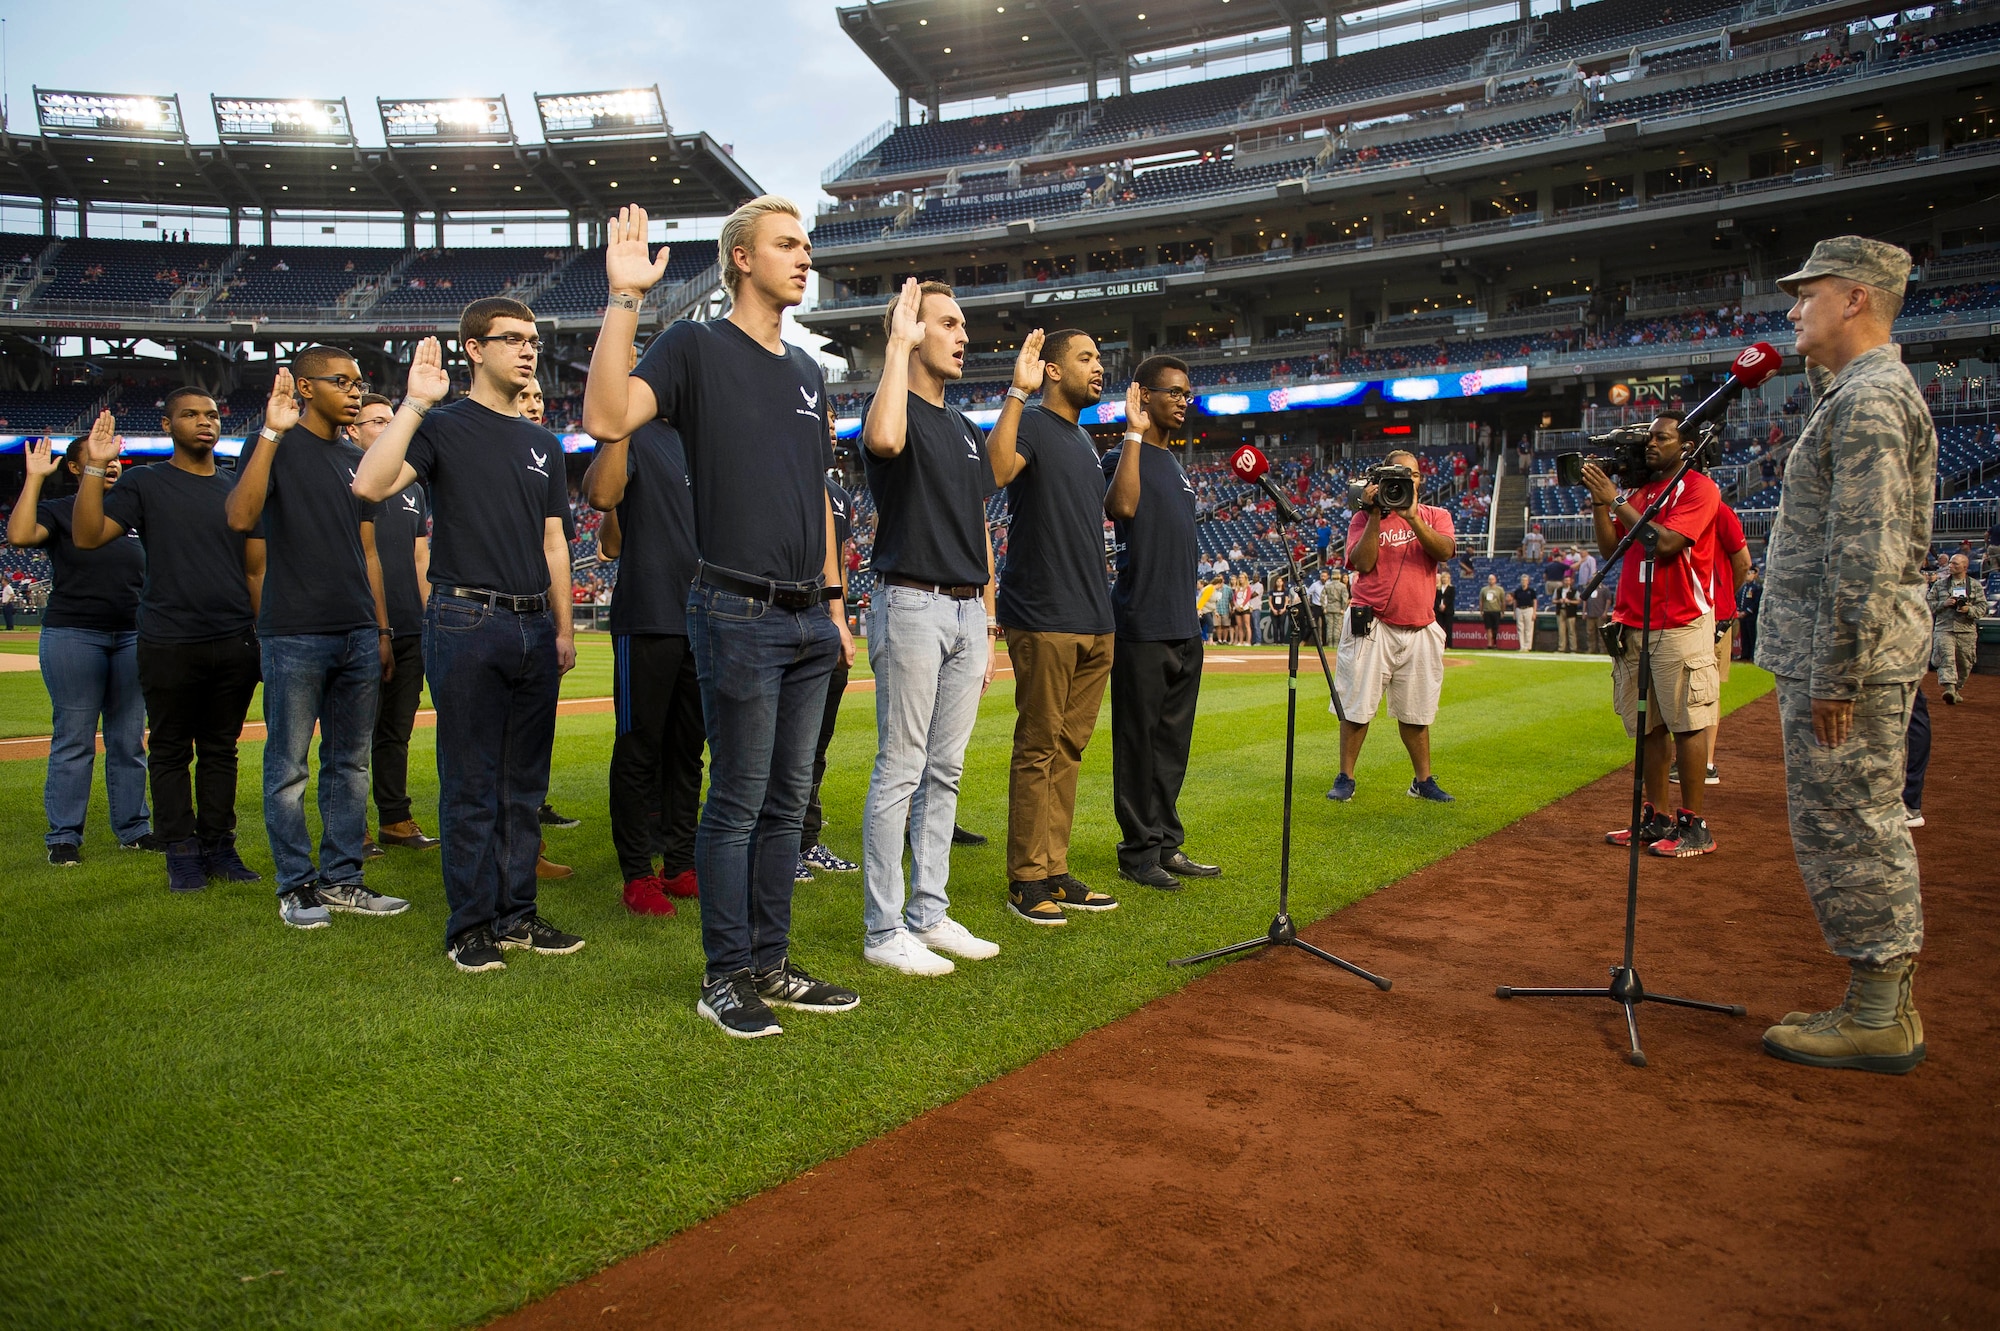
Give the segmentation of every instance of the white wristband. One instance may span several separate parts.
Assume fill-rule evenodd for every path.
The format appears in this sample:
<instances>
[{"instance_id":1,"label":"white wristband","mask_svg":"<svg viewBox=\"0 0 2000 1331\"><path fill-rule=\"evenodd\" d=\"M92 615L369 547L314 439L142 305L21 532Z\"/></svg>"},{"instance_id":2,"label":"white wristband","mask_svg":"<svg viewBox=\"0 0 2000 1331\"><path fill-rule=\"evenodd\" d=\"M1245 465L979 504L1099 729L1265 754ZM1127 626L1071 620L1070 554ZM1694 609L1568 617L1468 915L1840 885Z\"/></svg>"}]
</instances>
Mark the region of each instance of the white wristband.
<instances>
[{"instance_id":1,"label":"white wristband","mask_svg":"<svg viewBox=\"0 0 2000 1331\"><path fill-rule=\"evenodd\" d=\"M1124 433L1123 438L1124 441L1134 443L1142 443L1145 437L1139 432L1129 430Z\"/></svg>"},{"instance_id":2,"label":"white wristband","mask_svg":"<svg viewBox=\"0 0 2000 1331\"><path fill-rule=\"evenodd\" d=\"M260 428L259 434L264 439L274 443L279 442L282 436L267 425Z\"/></svg>"},{"instance_id":3,"label":"white wristband","mask_svg":"<svg viewBox=\"0 0 2000 1331\"><path fill-rule=\"evenodd\" d=\"M85 465L83 469L83 474L87 476L94 476L100 478L108 478L108 469L90 465Z\"/></svg>"},{"instance_id":4,"label":"white wristband","mask_svg":"<svg viewBox=\"0 0 2000 1331\"><path fill-rule=\"evenodd\" d=\"M1010 386L1005 395L1016 400L1026 405L1029 396L1028 393L1015 386Z\"/></svg>"}]
</instances>

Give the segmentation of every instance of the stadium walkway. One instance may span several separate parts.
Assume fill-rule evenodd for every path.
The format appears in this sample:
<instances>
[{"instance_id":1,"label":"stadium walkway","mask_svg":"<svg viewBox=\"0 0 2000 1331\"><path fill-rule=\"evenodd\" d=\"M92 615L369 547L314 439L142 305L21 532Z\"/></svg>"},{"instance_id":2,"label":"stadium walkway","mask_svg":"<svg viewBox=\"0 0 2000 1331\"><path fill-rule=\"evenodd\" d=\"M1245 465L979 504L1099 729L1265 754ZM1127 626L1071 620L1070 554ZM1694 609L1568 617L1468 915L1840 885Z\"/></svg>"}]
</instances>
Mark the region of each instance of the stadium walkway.
<instances>
[{"instance_id":1,"label":"stadium walkway","mask_svg":"<svg viewBox=\"0 0 2000 1331\"><path fill-rule=\"evenodd\" d=\"M1598 984L1616 953L1623 912L1623 858L1597 838L1626 817L1630 775L1613 775L1308 929L1310 939L1395 979L1384 994L1293 951L1237 963L496 1325L525 1328L1222 1326L1849 1327L2000 1324L2000 1207L1997 1203L2000 1015L1991 1001L2000 917L1988 840L1991 755L2000 749L2000 688L1956 709L1939 708L1922 851L1931 939L1917 993L1929 1026L1930 1062L1903 1079L1800 1069L1760 1054L1759 1031L1785 1009L1837 999L1845 970L1826 956L1789 855L1772 698L1738 711L1724 727L1723 786L1709 793L1721 854L1643 868L1639 970L1656 991L1747 1003L1747 1019L1642 1007L1649 1069L1625 1065L1622 1018L1608 1001L1496 1000L1495 984ZM1365 844L1315 849L1315 853L1367 854Z\"/></svg>"}]
</instances>

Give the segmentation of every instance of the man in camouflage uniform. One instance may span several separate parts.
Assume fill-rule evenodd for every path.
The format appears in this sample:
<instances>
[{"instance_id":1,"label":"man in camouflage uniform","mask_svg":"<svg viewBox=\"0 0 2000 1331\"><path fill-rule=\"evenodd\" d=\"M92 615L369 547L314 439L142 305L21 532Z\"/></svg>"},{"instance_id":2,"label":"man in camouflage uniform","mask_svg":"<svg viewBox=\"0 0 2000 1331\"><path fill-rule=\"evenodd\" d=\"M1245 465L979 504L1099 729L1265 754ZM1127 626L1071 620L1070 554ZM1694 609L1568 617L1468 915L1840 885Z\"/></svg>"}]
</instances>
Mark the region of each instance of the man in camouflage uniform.
<instances>
[{"instance_id":1,"label":"man in camouflage uniform","mask_svg":"<svg viewBox=\"0 0 2000 1331\"><path fill-rule=\"evenodd\" d=\"M1901 801L1908 719L1931 647L1922 560L1929 546L1938 443L1928 411L1890 336L1912 261L1903 249L1857 236L1820 241L1804 268L1778 281L1796 301L1789 315L1814 393L1806 428L1790 456L1768 552L1756 661L1777 676L1791 830L1799 868L1830 949L1851 964L1850 986L1840 1006L1818 1013L1793 1012L1763 1034L1764 1049L1781 1060L1899 1074L1921 1063L1926 1051L1911 988L1923 930L1917 859Z\"/></svg>"},{"instance_id":2,"label":"man in camouflage uniform","mask_svg":"<svg viewBox=\"0 0 2000 1331\"><path fill-rule=\"evenodd\" d=\"M1960 702L1963 684L1976 663L1979 621L1989 612L1983 583L1970 575L1968 557L1962 553L1952 556L1948 567L1929 587L1928 604L1934 622L1936 668L1945 703L1952 706Z\"/></svg>"}]
</instances>

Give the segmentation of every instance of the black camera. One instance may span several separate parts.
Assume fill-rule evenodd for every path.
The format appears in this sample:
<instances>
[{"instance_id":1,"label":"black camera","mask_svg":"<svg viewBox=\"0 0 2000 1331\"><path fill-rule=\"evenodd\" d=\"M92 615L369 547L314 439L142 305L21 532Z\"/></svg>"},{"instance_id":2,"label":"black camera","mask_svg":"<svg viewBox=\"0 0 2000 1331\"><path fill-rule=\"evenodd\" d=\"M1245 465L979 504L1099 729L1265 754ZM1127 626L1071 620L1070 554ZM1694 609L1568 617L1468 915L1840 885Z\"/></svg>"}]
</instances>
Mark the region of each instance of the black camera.
<instances>
[{"instance_id":1,"label":"black camera","mask_svg":"<svg viewBox=\"0 0 2000 1331\"><path fill-rule=\"evenodd\" d=\"M1404 510L1413 506L1416 498L1416 477L1411 468L1402 465L1384 464L1372 468L1363 479L1349 482L1348 508L1357 511L1364 511L1371 506L1364 500L1369 484L1377 486L1377 497L1373 507L1379 512L1386 513Z\"/></svg>"},{"instance_id":2,"label":"black camera","mask_svg":"<svg viewBox=\"0 0 2000 1331\"><path fill-rule=\"evenodd\" d=\"M1650 426L1626 426L1589 438L1592 447L1606 451L1587 453L1577 452L1558 454L1555 459L1556 484L1563 486L1583 485L1582 470L1585 463L1594 463L1611 478L1629 483L1641 482L1649 476L1651 469L1647 459L1647 449L1650 437Z\"/></svg>"}]
</instances>

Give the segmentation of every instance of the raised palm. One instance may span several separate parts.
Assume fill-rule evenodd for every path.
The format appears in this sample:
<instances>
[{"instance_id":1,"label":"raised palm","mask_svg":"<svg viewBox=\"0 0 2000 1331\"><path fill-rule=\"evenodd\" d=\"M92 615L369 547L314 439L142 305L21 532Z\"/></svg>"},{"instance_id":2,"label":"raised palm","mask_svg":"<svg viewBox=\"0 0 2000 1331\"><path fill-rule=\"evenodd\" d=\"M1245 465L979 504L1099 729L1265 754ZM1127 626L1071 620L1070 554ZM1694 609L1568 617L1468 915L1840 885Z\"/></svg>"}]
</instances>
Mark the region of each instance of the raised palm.
<instances>
[{"instance_id":1,"label":"raised palm","mask_svg":"<svg viewBox=\"0 0 2000 1331\"><path fill-rule=\"evenodd\" d=\"M53 441L46 437L36 440L29 440L25 455L26 472L30 477L45 478L57 469L57 460L53 450Z\"/></svg>"},{"instance_id":2,"label":"raised palm","mask_svg":"<svg viewBox=\"0 0 2000 1331\"><path fill-rule=\"evenodd\" d=\"M442 363L441 349L437 339L432 337L423 340L417 347L406 381L406 397L426 407L442 400L450 391L450 378Z\"/></svg>"},{"instance_id":3,"label":"raised palm","mask_svg":"<svg viewBox=\"0 0 2000 1331\"><path fill-rule=\"evenodd\" d=\"M921 306L921 292L918 281L913 277L907 279L900 292L893 312L890 336L891 340L915 346L922 341L925 333L925 326L919 317Z\"/></svg>"},{"instance_id":4,"label":"raised palm","mask_svg":"<svg viewBox=\"0 0 2000 1331\"><path fill-rule=\"evenodd\" d=\"M296 386L290 370L281 368L276 374L265 412L265 427L280 434L296 426L300 417L300 408L294 391Z\"/></svg>"},{"instance_id":5,"label":"raised palm","mask_svg":"<svg viewBox=\"0 0 2000 1331\"><path fill-rule=\"evenodd\" d=\"M86 442L86 457L93 465L104 466L117 459L121 451L122 443L115 431L115 419L109 411L102 411L95 420Z\"/></svg>"},{"instance_id":6,"label":"raised palm","mask_svg":"<svg viewBox=\"0 0 2000 1331\"><path fill-rule=\"evenodd\" d=\"M656 258L649 257L648 216L644 208L636 205L624 206L609 222L605 264L608 286L611 292L643 293L655 286L665 275L669 258L669 248L663 245Z\"/></svg>"},{"instance_id":7,"label":"raised palm","mask_svg":"<svg viewBox=\"0 0 2000 1331\"><path fill-rule=\"evenodd\" d=\"M1153 424L1146 409L1143 388L1138 382L1134 381L1128 388L1126 403L1126 431L1144 434L1149 432Z\"/></svg>"},{"instance_id":8,"label":"raised palm","mask_svg":"<svg viewBox=\"0 0 2000 1331\"><path fill-rule=\"evenodd\" d=\"M1045 365L1041 356L1045 335L1043 330L1037 329L1029 333L1024 340L1013 371L1012 386L1026 393L1034 393L1042 387L1045 375Z\"/></svg>"}]
</instances>

